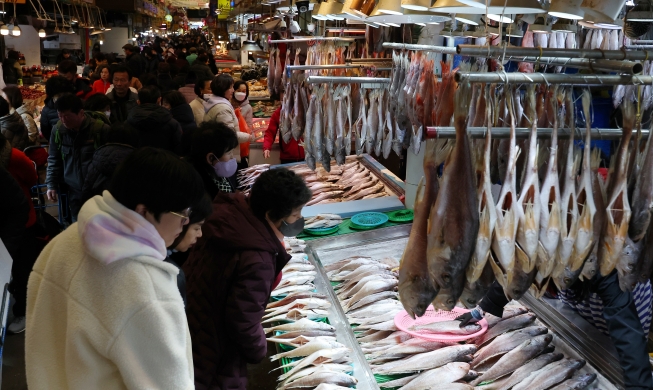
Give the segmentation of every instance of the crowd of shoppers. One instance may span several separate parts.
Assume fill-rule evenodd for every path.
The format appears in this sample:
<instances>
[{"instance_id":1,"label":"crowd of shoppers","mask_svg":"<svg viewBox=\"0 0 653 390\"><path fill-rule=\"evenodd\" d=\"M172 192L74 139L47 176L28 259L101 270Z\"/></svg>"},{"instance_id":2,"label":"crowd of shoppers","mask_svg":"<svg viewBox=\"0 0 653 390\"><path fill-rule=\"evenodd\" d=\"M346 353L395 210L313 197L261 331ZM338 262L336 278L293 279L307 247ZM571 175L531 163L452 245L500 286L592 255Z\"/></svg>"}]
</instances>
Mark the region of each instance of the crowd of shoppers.
<instances>
[{"instance_id":1,"label":"crowd of shoppers","mask_svg":"<svg viewBox=\"0 0 653 390\"><path fill-rule=\"evenodd\" d=\"M252 140L253 114L247 84L226 74L218 74L210 51L201 37L185 37L176 42L156 41L142 49L132 44L124 45L125 62L97 50L81 77L71 57L59 59L58 74L46 81L46 98L38 129L31 108L24 105L19 88L9 85L0 98L0 158L1 212L10 220L0 224L0 236L14 259L20 259L10 289L15 296L13 334L26 329L26 362L29 388L156 388L160 389L205 388L246 388L246 363L257 363L267 354L261 321L268 297L288 258L281 242L289 227L303 223L300 210L312 195L301 178L283 168L263 174L248 197L237 190L236 171L247 165L248 149L239 147ZM32 161L21 150L41 143L48 144L46 175L47 199L58 202L65 193L70 213L70 225L46 245L29 245L29 231L37 219L30 190L38 180ZM236 330L234 337L218 335L228 329ZM13 67L11 59L2 66Z\"/></svg>"}]
</instances>

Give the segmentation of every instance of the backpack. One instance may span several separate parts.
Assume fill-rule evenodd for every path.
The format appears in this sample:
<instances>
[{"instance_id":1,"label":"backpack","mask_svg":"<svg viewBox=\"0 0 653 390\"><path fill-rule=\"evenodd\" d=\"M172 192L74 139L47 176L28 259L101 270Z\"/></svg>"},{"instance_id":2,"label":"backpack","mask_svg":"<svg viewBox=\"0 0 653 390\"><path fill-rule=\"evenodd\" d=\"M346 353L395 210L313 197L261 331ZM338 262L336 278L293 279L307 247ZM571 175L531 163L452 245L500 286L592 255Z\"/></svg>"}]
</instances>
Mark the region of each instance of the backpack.
<instances>
[{"instance_id":1,"label":"backpack","mask_svg":"<svg viewBox=\"0 0 653 390\"><path fill-rule=\"evenodd\" d=\"M86 111L85 113L95 120L91 126L91 137L94 141L94 149L98 148L103 144L102 135L102 131L101 131L105 124L109 125L109 120L104 113L93 111ZM63 140L59 132L60 127L62 126L62 122L59 120L54 127L53 131L55 134L55 142L57 146L57 150L61 152L62 156L62 160L65 159L65 154L61 151L62 147Z\"/></svg>"},{"instance_id":2,"label":"backpack","mask_svg":"<svg viewBox=\"0 0 653 390\"><path fill-rule=\"evenodd\" d=\"M240 107L234 110L238 121L239 131L244 133L249 134L248 127L247 123L244 117L242 116ZM240 157L249 157L250 144L249 142L245 142L240 144Z\"/></svg>"}]
</instances>

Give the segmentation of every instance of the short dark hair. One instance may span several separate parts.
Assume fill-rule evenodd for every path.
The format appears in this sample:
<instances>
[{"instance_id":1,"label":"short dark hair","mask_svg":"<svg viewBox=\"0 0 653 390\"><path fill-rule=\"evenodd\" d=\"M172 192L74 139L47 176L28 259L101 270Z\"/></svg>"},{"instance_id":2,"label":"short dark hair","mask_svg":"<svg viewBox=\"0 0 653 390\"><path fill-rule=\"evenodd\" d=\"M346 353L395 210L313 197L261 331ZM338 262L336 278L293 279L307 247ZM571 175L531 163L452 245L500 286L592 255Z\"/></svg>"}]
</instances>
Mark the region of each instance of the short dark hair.
<instances>
[{"instance_id":1,"label":"short dark hair","mask_svg":"<svg viewBox=\"0 0 653 390\"><path fill-rule=\"evenodd\" d=\"M183 104L186 104L186 100L183 94L176 90L171 90L165 93L164 93L162 97L163 101L167 101L169 105L174 108Z\"/></svg>"},{"instance_id":2,"label":"short dark hair","mask_svg":"<svg viewBox=\"0 0 653 390\"><path fill-rule=\"evenodd\" d=\"M55 103L55 107L58 112L70 111L76 114L80 112L83 108L83 102L81 98L71 93L67 93L58 98Z\"/></svg>"},{"instance_id":3,"label":"short dark hair","mask_svg":"<svg viewBox=\"0 0 653 390\"><path fill-rule=\"evenodd\" d=\"M106 143L116 143L128 145L137 148L139 144L139 134L137 130L132 126L126 123L113 123L111 127L106 136Z\"/></svg>"},{"instance_id":4,"label":"short dark hair","mask_svg":"<svg viewBox=\"0 0 653 390\"><path fill-rule=\"evenodd\" d=\"M14 50L9 50L7 56L7 58L12 59L19 60L19 52Z\"/></svg>"},{"instance_id":5,"label":"short dark hair","mask_svg":"<svg viewBox=\"0 0 653 390\"><path fill-rule=\"evenodd\" d=\"M197 96L201 98L203 97L202 91L206 82L210 82L212 83L213 78L211 78L200 76L196 81L194 88L194 91Z\"/></svg>"},{"instance_id":6,"label":"short dark hair","mask_svg":"<svg viewBox=\"0 0 653 390\"><path fill-rule=\"evenodd\" d=\"M100 93L96 93L87 98L87 99L84 103L83 107L85 111L103 111L107 107L111 107L112 101L105 95Z\"/></svg>"},{"instance_id":7,"label":"short dark hair","mask_svg":"<svg viewBox=\"0 0 653 390\"><path fill-rule=\"evenodd\" d=\"M22 106L23 102L22 94L20 90L17 86L8 86L3 89L11 106L15 109L17 109Z\"/></svg>"},{"instance_id":8,"label":"short dark hair","mask_svg":"<svg viewBox=\"0 0 653 390\"><path fill-rule=\"evenodd\" d=\"M99 75L101 75L102 70L106 69L104 68L108 69L110 77L109 75L110 80L112 77L111 69L110 66L106 65L101 65L97 67L96 72Z\"/></svg>"},{"instance_id":9,"label":"short dark hair","mask_svg":"<svg viewBox=\"0 0 653 390\"><path fill-rule=\"evenodd\" d=\"M225 93L233 86L234 82L233 77L227 74L223 73L214 78L211 84L211 89L213 94L220 97L224 97Z\"/></svg>"},{"instance_id":10,"label":"short dark hair","mask_svg":"<svg viewBox=\"0 0 653 390\"><path fill-rule=\"evenodd\" d=\"M212 211L212 202L210 197L205 193L201 200L196 204L191 206L191 212L188 224L184 225L180 234L177 238L169 248L173 249L176 248L183 239L188 230L191 225L198 223L207 219L211 215Z\"/></svg>"},{"instance_id":11,"label":"short dark hair","mask_svg":"<svg viewBox=\"0 0 653 390\"><path fill-rule=\"evenodd\" d=\"M45 85L46 94L48 98L53 98L57 95L64 93L74 93L74 87L65 77L61 76L53 76L46 81L46 87Z\"/></svg>"},{"instance_id":12,"label":"short dark hair","mask_svg":"<svg viewBox=\"0 0 653 390\"><path fill-rule=\"evenodd\" d=\"M156 104L159 98L161 98L161 92L159 88L155 86L145 86L138 91L138 99L141 104L151 103L152 104Z\"/></svg>"},{"instance_id":13,"label":"short dark hair","mask_svg":"<svg viewBox=\"0 0 653 390\"><path fill-rule=\"evenodd\" d=\"M234 88L235 92L241 85L245 85L246 87L246 100L249 96L249 88L248 83L242 80L239 80L234 82Z\"/></svg>"},{"instance_id":14,"label":"short dark hair","mask_svg":"<svg viewBox=\"0 0 653 390\"><path fill-rule=\"evenodd\" d=\"M97 66L97 63L95 59L93 58L92 57L89 61L88 65L94 68Z\"/></svg>"},{"instance_id":15,"label":"short dark hair","mask_svg":"<svg viewBox=\"0 0 653 390\"><path fill-rule=\"evenodd\" d=\"M163 62L159 62L157 69L157 72L160 73L170 73L171 68L169 63Z\"/></svg>"},{"instance_id":16,"label":"short dark hair","mask_svg":"<svg viewBox=\"0 0 653 390\"><path fill-rule=\"evenodd\" d=\"M190 157L196 163L200 164L205 162L207 153L213 153L219 158L226 153L238 146L238 140L234 131L223 123L214 121L208 121L202 123L199 128L195 133L192 140Z\"/></svg>"},{"instance_id":17,"label":"short dark hair","mask_svg":"<svg viewBox=\"0 0 653 390\"><path fill-rule=\"evenodd\" d=\"M284 168L271 169L261 174L252 187L250 198L250 206L255 215L262 219L268 214L269 218L274 222L281 220L289 216L293 210L307 203L311 199L312 194L301 177L289 170Z\"/></svg>"},{"instance_id":18,"label":"short dark hair","mask_svg":"<svg viewBox=\"0 0 653 390\"><path fill-rule=\"evenodd\" d=\"M98 52L96 53L95 53L93 57L96 61L96 62L100 62L106 60L107 58L104 53Z\"/></svg>"},{"instance_id":19,"label":"short dark hair","mask_svg":"<svg viewBox=\"0 0 653 390\"><path fill-rule=\"evenodd\" d=\"M197 48L195 47L191 47L189 51L191 52L189 53L195 53L197 52Z\"/></svg>"},{"instance_id":20,"label":"short dark hair","mask_svg":"<svg viewBox=\"0 0 653 390\"><path fill-rule=\"evenodd\" d=\"M201 53L203 54L199 54L195 61L196 61L200 63L204 63L208 62L208 55L207 57L206 53Z\"/></svg>"},{"instance_id":21,"label":"short dark hair","mask_svg":"<svg viewBox=\"0 0 653 390\"><path fill-rule=\"evenodd\" d=\"M3 117L9 114L10 110L10 105L8 101L2 97L0 95L0 117Z\"/></svg>"},{"instance_id":22,"label":"short dark hair","mask_svg":"<svg viewBox=\"0 0 653 390\"><path fill-rule=\"evenodd\" d=\"M123 64L118 64L110 68L111 72L111 76L112 80L114 76L117 73L127 73L128 75L128 80L132 80L132 74L130 68Z\"/></svg>"},{"instance_id":23,"label":"short dark hair","mask_svg":"<svg viewBox=\"0 0 653 390\"><path fill-rule=\"evenodd\" d=\"M195 72L193 71L189 71L186 65L185 67L181 69L180 72L184 73L184 68L186 68L186 74L185 81L184 79L185 84L195 84L197 81L197 76Z\"/></svg>"},{"instance_id":24,"label":"short dark hair","mask_svg":"<svg viewBox=\"0 0 653 390\"><path fill-rule=\"evenodd\" d=\"M202 179L192 165L182 160L171 152L146 146L130 154L117 168L107 189L115 199L128 209L135 210L138 205L143 204L159 221L161 214L167 212L184 210L198 203L205 194Z\"/></svg>"},{"instance_id":25,"label":"short dark hair","mask_svg":"<svg viewBox=\"0 0 653 390\"><path fill-rule=\"evenodd\" d=\"M64 49L66 48L62 49L62 54L71 54L70 50L68 49Z\"/></svg>"},{"instance_id":26,"label":"short dark hair","mask_svg":"<svg viewBox=\"0 0 653 390\"><path fill-rule=\"evenodd\" d=\"M57 69L59 74L64 75L62 74L73 73L77 74L77 66L74 61L70 60L64 60L59 64Z\"/></svg>"}]
</instances>

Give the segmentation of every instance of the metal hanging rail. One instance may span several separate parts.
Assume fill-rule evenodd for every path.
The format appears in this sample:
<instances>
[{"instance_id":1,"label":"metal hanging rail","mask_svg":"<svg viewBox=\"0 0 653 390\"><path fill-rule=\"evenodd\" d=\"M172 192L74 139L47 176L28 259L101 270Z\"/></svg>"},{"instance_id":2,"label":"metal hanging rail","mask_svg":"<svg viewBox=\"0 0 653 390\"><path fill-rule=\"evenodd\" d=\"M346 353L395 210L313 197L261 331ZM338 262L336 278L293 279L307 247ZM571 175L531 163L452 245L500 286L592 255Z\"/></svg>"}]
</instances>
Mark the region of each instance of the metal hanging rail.
<instances>
[{"instance_id":1,"label":"metal hanging rail","mask_svg":"<svg viewBox=\"0 0 653 390\"><path fill-rule=\"evenodd\" d=\"M289 65L285 67L290 71L297 70L317 70L340 69L357 69L370 68L374 66L373 64L369 66L356 64L348 65L344 65L338 64L340 65ZM376 71L389 71L393 68L389 67L387 68L375 68Z\"/></svg>"},{"instance_id":2,"label":"metal hanging rail","mask_svg":"<svg viewBox=\"0 0 653 390\"><path fill-rule=\"evenodd\" d=\"M520 62L538 63L544 65L561 66L584 69L589 69L598 71L615 72L623 74L640 74L643 70L643 66L640 62L607 60L599 59L573 58L531 57L506 57L506 60L512 60Z\"/></svg>"},{"instance_id":3,"label":"metal hanging rail","mask_svg":"<svg viewBox=\"0 0 653 390\"><path fill-rule=\"evenodd\" d=\"M622 138L622 129L605 129L591 128L591 139L617 140ZM426 138L436 138L453 139L456 135L455 127L446 127L427 127ZM491 132L493 139L505 139L510 137L510 127L492 127ZM471 138L484 138L489 130L485 127L468 127L467 132ZM553 128L537 128L537 134L538 138L551 138ZM516 128L516 138L528 138L530 134L530 128ZM568 139L571 133L570 129L566 128L558 128L558 139ZM585 134L585 128L581 129L576 129L574 137L581 140ZM642 129L642 137L647 138L649 134L649 129Z\"/></svg>"},{"instance_id":4,"label":"metal hanging rail","mask_svg":"<svg viewBox=\"0 0 653 390\"><path fill-rule=\"evenodd\" d=\"M361 37L355 36L357 37L321 37L301 38L289 39L271 40L268 42L273 44L282 43L297 43L301 42L324 41L347 42L353 42L358 39L365 39L364 35Z\"/></svg>"},{"instance_id":5,"label":"metal hanging rail","mask_svg":"<svg viewBox=\"0 0 653 390\"><path fill-rule=\"evenodd\" d=\"M349 59L346 59L345 62L354 64L361 63L373 63L377 62L384 63L392 63L392 58L353 58Z\"/></svg>"},{"instance_id":6,"label":"metal hanging rail","mask_svg":"<svg viewBox=\"0 0 653 390\"><path fill-rule=\"evenodd\" d=\"M357 83L364 84L362 83L377 84L389 84L392 80L389 78L363 77L354 77L322 76L309 76L305 81L307 83L317 84L324 83L355 84Z\"/></svg>"},{"instance_id":7,"label":"metal hanging rail","mask_svg":"<svg viewBox=\"0 0 653 390\"><path fill-rule=\"evenodd\" d=\"M456 82L485 83L503 83L526 84L554 84L584 86L596 85L601 86L624 85L653 85L653 76L627 75L604 75L556 74L534 73L518 73L494 72L486 73L464 72L459 71L455 75Z\"/></svg>"},{"instance_id":8,"label":"metal hanging rail","mask_svg":"<svg viewBox=\"0 0 653 390\"><path fill-rule=\"evenodd\" d=\"M382 47L388 49L407 50L420 51L435 52L445 54L457 54L457 49L454 47L437 46L429 45L407 44L395 43L391 43L385 42Z\"/></svg>"},{"instance_id":9,"label":"metal hanging rail","mask_svg":"<svg viewBox=\"0 0 653 390\"><path fill-rule=\"evenodd\" d=\"M466 56L479 57L499 57L505 55L507 57L546 57L569 58L603 59L608 60L625 60L636 61L653 60L653 52L641 51L611 50L602 50L596 49L592 50L580 49L525 48L517 47L486 46L464 45L458 45L456 48L458 54Z\"/></svg>"}]
</instances>

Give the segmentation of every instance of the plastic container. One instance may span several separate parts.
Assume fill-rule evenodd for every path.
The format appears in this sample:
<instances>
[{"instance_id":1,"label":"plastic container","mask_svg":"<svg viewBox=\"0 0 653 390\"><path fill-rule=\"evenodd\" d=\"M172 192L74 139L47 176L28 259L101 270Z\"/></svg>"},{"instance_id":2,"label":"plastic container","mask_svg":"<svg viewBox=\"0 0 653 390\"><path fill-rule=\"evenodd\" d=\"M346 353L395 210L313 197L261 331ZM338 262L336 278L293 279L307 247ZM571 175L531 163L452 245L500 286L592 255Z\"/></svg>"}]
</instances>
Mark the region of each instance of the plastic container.
<instances>
[{"instance_id":1,"label":"plastic container","mask_svg":"<svg viewBox=\"0 0 653 390\"><path fill-rule=\"evenodd\" d=\"M310 235L315 236L324 236L329 235L335 233L339 230L340 224L338 224L338 225L330 227L309 228L305 229L304 228L304 232Z\"/></svg>"},{"instance_id":2,"label":"plastic container","mask_svg":"<svg viewBox=\"0 0 653 390\"><path fill-rule=\"evenodd\" d=\"M414 214L412 210L398 210L392 212L388 214L388 217L390 221L400 223L412 221L414 218Z\"/></svg>"}]
</instances>

